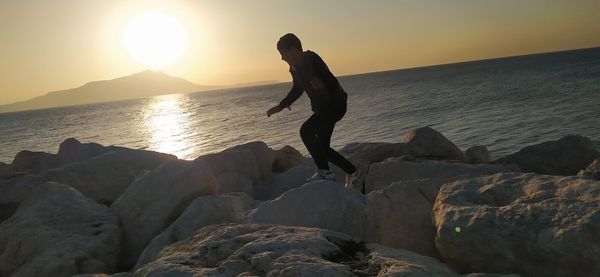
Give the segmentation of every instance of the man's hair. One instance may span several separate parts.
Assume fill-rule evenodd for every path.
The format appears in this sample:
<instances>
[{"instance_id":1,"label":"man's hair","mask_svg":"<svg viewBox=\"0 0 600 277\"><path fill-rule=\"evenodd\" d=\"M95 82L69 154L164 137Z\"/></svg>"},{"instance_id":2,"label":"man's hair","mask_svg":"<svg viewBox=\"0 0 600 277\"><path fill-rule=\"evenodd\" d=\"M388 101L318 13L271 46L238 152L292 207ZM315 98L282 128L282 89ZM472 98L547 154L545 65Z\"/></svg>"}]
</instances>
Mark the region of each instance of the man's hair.
<instances>
[{"instance_id":1,"label":"man's hair","mask_svg":"<svg viewBox=\"0 0 600 277\"><path fill-rule=\"evenodd\" d=\"M302 47L300 39L295 35L291 33L286 34L280 38L277 44L277 49L283 49L287 50L295 46L298 50L302 50Z\"/></svg>"}]
</instances>

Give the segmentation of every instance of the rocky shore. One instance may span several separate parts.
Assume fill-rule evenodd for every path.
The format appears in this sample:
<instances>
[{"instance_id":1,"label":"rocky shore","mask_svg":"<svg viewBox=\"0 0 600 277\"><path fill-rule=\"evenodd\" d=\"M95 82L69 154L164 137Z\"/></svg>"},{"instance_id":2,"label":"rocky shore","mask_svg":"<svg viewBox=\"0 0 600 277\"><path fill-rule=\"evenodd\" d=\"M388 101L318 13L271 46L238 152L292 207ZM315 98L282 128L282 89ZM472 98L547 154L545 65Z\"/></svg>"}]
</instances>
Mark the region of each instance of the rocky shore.
<instances>
[{"instance_id":1,"label":"rocky shore","mask_svg":"<svg viewBox=\"0 0 600 277\"><path fill-rule=\"evenodd\" d=\"M600 155L587 137L574 135L524 148L513 154L491 161L485 146L474 146L463 151L437 131L426 127L413 130L397 143L351 143L340 151L361 168L360 186L346 189L342 184L343 172L334 167L339 182L321 181L305 184L304 180L315 171L312 161L290 146L272 150L263 141L252 142L190 160L182 160L167 154L65 139L56 154L20 151L11 164L0 163L0 276L600 276Z\"/></svg>"}]
</instances>

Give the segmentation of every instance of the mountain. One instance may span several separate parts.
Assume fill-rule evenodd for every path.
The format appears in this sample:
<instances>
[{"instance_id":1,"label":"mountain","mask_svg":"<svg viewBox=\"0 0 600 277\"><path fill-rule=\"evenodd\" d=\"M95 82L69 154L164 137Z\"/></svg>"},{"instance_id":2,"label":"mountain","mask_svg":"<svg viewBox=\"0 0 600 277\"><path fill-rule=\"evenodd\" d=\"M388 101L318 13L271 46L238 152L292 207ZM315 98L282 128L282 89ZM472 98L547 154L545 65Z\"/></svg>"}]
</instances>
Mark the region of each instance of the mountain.
<instances>
[{"instance_id":1,"label":"mountain","mask_svg":"<svg viewBox=\"0 0 600 277\"><path fill-rule=\"evenodd\" d=\"M50 92L45 95L33 98L28 100L0 106L0 112L6 112L47 108L53 107L68 106L93 103L114 101L148 97L165 94L180 93L186 93L220 88L216 86L203 86L192 83L182 78L170 76L160 71L155 71L147 70L135 74L110 80L94 81L77 88L58 91Z\"/></svg>"}]
</instances>

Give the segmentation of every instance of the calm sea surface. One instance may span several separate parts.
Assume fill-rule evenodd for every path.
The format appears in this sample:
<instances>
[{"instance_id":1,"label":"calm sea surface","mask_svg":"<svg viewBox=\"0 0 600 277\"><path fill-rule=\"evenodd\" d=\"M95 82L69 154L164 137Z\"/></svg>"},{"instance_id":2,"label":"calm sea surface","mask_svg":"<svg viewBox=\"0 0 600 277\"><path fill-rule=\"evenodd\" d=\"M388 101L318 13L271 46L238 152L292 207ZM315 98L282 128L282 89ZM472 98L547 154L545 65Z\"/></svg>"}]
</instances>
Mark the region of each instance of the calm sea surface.
<instances>
[{"instance_id":1,"label":"calm sea surface","mask_svg":"<svg viewBox=\"0 0 600 277\"><path fill-rule=\"evenodd\" d=\"M486 145L495 158L515 152L526 146L550 140L556 140L568 134L586 135L600 150L600 48L429 67L341 77L340 82L349 95L348 114L337 124L331 143L338 149L351 142L402 142L404 134L414 128L428 125L439 131L464 150L474 145ZM304 95L288 110L267 118L266 111L286 95L290 87L290 83L179 95L168 95L145 99L31 111L0 114L0 161L9 163L19 150L43 151L55 154L61 141L73 136L81 141L171 153L183 159L193 159L201 155L251 141L262 140L275 149L288 144L307 154L298 133L300 126L311 113L308 98Z\"/></svg>"}]
</instances>

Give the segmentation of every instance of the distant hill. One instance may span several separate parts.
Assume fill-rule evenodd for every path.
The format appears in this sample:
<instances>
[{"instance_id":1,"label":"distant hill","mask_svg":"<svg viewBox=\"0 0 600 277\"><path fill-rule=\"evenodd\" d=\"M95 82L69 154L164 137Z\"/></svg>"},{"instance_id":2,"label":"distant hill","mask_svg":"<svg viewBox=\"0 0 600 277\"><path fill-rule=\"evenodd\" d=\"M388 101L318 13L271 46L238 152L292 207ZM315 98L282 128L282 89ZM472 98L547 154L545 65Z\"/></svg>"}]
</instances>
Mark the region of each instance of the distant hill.
<instances>
[{"instance_id":1,"label":"distant hill","mask_svg":"<svg viewBox=\"0 0 600 277\"><path fill-rule=\"evenodd\" d=\"M182 78L170 76L160 71L155 71L147 70L132 75L110 80L96 81L90 82L80 87L66 90L50 92L45 95L7 105L0 105L0 112L6 112L37 109L66 106L131 99L148 97L165 94L180 93L186 93L221 88L216 86L203 86L192 83Z\"/></svg>"}]
</instances>

